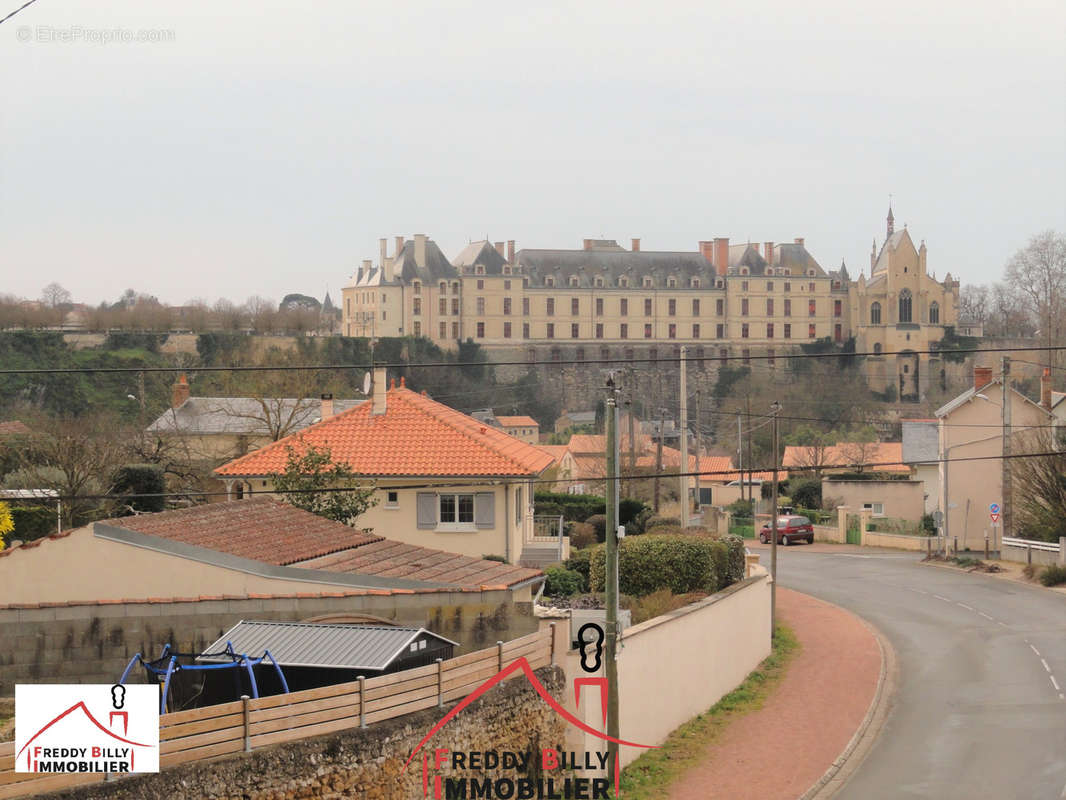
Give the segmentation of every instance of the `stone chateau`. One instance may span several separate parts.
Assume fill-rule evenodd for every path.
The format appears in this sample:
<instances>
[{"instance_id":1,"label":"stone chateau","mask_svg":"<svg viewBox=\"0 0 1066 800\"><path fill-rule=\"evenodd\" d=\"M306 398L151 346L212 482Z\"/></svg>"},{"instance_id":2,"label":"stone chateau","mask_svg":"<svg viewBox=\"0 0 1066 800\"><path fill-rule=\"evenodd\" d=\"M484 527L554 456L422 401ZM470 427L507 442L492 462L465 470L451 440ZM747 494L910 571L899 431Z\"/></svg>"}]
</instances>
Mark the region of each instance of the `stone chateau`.
<instances>
[{"instance_id":1,"label":"stone chateau","mask_svg":"<svg viewBox=\"0 0 1066 800\"><path fill-rule=\"evenodd\" d=\"M767 356L770 368L802 343L825 338L840 344L855 336L858 352L900 354L868 359L867 373L874 390L894 389L900 398L918 398L940 367L923 352L957 322L959 283L948 272L940 282L928 273L925 241L916 248L906 228L896 231L890 207L883 245L872 244L870 277L851 278L845 265L826 271L807 249L804 241L731 244L727 237L699 242L694 251L648 251L634 238L628 251L613 240L585 239L581 249L515 249L515 242L473 241L451 260L425 234L396 238L391 255L388 239L381 239L378 263L365 259L343 291L343 334L350 336L384 337L407 336L426 337L447 349L468 338L483 346L493 359L534 362L676 357L682 344L696 358Z\"/></svg>"}]
</instances>

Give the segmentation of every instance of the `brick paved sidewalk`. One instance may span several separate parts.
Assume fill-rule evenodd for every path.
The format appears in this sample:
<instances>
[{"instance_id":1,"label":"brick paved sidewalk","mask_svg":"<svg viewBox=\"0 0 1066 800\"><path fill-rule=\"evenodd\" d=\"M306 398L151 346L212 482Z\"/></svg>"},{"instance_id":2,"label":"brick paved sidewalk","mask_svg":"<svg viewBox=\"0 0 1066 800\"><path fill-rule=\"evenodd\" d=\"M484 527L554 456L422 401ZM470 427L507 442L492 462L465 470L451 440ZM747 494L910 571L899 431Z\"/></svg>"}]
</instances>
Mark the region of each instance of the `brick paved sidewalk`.
<instances>
[{"instance_id":1,"label":"brick paved sidewalk","mask_svg":"<svg viewBox=\"0 0 1066 800\"><path fill-rule=\"evenodd\" d=\"M709 748L702 763L685 774L672 788L668 796L674 800L795 800L813 786L845 749L862 722L875 695L881 668L881 652L874 634L855 616L834 606L797 592L781 588L777 592L779 617L791 627L803 648L790 663L785 675L761 709L733 721Z\"/></svg>"}]
</instances>

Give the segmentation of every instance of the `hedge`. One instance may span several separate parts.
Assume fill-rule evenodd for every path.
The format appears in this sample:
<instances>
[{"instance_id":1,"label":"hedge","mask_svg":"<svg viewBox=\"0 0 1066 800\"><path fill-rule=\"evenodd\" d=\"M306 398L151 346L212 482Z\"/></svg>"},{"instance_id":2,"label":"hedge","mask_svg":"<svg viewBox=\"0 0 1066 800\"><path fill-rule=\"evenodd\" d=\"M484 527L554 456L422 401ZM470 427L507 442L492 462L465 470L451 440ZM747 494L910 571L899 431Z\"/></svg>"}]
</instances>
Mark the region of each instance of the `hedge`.
<instances>
[{"instance_id":1,"label":"hedge","mask_svg":"<svg viewBox=\"0 0 1066 800\"><path fill-rule=\"evenodd\" d=\"M24 541L31 541L55 533L57 529L57 515L55 507L39 506L22 507L17 505L10 508L14 524L14 530L5 537L8 542L16 539Z\"/></svg>"},{"instance_id":2,"label":"hedge","mask_svg":"<svg viewBox=\"0 0 1066 800\"><path fill-rule=\"evenodd\" d=\"M545 594L551 597L571 596L583 591L585 581L582 575L577 571L558 566L553 566L546 569L546 577Z\"/></svg>"},{"instance_id":3,"label":"hedge","mask_svg":"<svg viewBox=\"0 0 1066 800\"><path fill-rule=\"evenodd\" d=\"M534 496L535 515L562 515L566 521L585 522L591 515L606 514L605 498L597 495L559 493L555 492L536 492ZM627 524L647 507L641 500L626 498L619 501L619 514L620 524Z\"/></svg>"},{"instance_id":4,"label":"hedge","mask_svg":"<svg viewBox=\"0 0 1066 800\"><path fill-rule=\"evenodd\" d=\"M619 548L619 590L624 594L642 596L663 589L668 589L676 595L699 591L712 593L718 590L719 581L712 554L712 540L694 537L645 534L639 537L623 540ZM592 552L590 562L590 591L604 592L606 555L604 546L597 546Z\"/></svg>"}]
</instances>

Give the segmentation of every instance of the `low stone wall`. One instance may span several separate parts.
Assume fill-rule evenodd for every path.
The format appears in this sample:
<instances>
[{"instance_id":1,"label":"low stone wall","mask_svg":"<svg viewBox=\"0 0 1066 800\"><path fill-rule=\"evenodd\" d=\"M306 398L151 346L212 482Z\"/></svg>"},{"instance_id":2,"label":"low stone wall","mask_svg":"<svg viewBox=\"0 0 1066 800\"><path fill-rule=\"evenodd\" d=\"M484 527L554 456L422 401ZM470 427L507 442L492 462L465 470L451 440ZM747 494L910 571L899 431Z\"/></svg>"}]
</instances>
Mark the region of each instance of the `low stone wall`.
<instances>
[{"instance_id":1,"label":"low stone wall","mask_svg":"<svg viewBox=\"0 0 1066 800\"><path fill-rule=\"evenodd\" d=\"M167 642L182 652L201 652L241 619L264 619L284 621L308 620L340 615L386 619L399 624L426 627L461 643L457 655L490 646L498 640L509 640L537 630L538 625L525 606L512 604L507 591L392 594L388 595L226 598L200 600L59 605L45 607L0 609L0 696L13 696L15 683L113 683L136 652L155 658ZM131 682L143 682L143 671L131 673Z\"/></svg>"},{"instance_id":2,"label":"low stone wall","mask_svg":"<svg viewBox=\"0 0 1066 800\"><path fill-rule=\"evenodd\" d=\"M1054 552L1043 550L1031 549L1024 547L1002 545L1000 553L1001 560L1019 563L1029 563L1041 565L1066 565L1066 537L1061 537L1059 541L1059 552Z\"/></svg>"},{"instance_id":3,"label":"low stone wall","mask_svg":"<svg viewBox=\"0 0 1066 800\"><path fill-rule=\"evenodd\" d=\"M904 534L897 534L880 532L866 531L863 535L863 545L868 546L892 548L926 552L929 547L935 552L937 548L937 537L919 536Z\"/></svg>"},{"instance_id":4,"label":"low stone wall","mask_svg":"<svg viewBox=\"0 0 1066 800\"><path fill-rule=\"evenodd\" d=\"M842 532L839 526L835 525L813 525L815 540L820 541L834 543L844 543L847 539L842 537Z\"/></svg>"},{"instance_id":5,"label":"low stone wall","mask_svg":"<svg viewBox=\"0 0 1066 800\"><path fill-rule=\"evenodd\" d=\"M422 759L417 756L405 770L403 765L416 746L447 711L432 709L362 728L357 728L215 760L184 765L152 775L139 776L39 796L65 800L141 800L145 798L166 798L170 800L293 800L297 798L330 798L355 797L367 800L406 800L423 797ZM432 748L446 748L452 751L538 752L543 748L560 748L564 740L564 722L522 677L498 685L461 712L427 743L432 774L448 774L448 769L433 770ZM565 684L563 671L557 667L546 667L536 671L537 678L554 697L561 698ZM459 777L541 778L539 770L534 766L522 775L512 771L464 771Z\"/></svg>"}]
</instances>

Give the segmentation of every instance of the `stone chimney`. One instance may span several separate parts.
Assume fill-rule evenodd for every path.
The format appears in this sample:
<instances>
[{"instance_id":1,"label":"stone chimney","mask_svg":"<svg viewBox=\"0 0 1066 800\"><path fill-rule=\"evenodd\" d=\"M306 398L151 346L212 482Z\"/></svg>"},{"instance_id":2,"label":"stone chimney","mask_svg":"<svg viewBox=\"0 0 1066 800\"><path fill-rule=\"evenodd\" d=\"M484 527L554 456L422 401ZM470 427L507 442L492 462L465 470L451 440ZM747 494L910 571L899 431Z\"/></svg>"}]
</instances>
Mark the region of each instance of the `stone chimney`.
<instances>
[{"instance_id":1,"label":"stone chimney","mask_svg":"<svg viewBox=\"0 0 1066 800\"><path fill-rule=\"evenodd\" d=\"M714 241L714 263L718 275L723 276L727 274L729 263L729 237L716 237Z\"/></svg>"},{"instance_id":2,"label":"stone chimney","mask_svg":"<svg viewBox=\"0 0 1066 800\"><path fill-rule=\"evenodd\" d=\"M364 273L367 274L372 270L372 259L364 259L362 263L362 268Z\"/></svg>"},{"instance_id":3,"label":"stone chimney","mask_svg":"<svg viewBox=\"0 0 1066 800\"><path fill-rule=\"evenodd\" d=\"M494 246L497 252L502 258L506 258L505 244L506 243L502 241L494 242Z\"/></svg>"},{"instance_id":4,"label":"stone chimney","mask_svg":"<svg viewBox=\"0 0 1066 800\"><path fill-rule=\"evenodd\" d=\"M186 374L182 373L177 381L172 387L172 408L176 409L183 405L190 397L190 389Z\"/></svg>"},{"instance_id":5,"label":"stone chimney","mask_svg":"<svg viewBox=\"0 0 1066 800\"><path fill-rule=\"evenodd\" d=\"M992 367L974 366L974 387L975 391L980 391L986 385L992 382L993 376L993 371Z\"/></svg>"},{"instance_id":6,"label":"stone chimney","mask_svg":"<svg viewBox=\"0 0 1066 800\"><path fill-rule=\"evenodd\" d=\"M765 252L764 257L768 264L772 266L773 264L774 243L772 241L768 241L764 243L764 248Z\"/></svg>"},{"instance_id":7,"label":"stone chimney","mask_svg":"<svg viewBox=\"0 0 1066 800\"><path fill-rule=\"evenodd\" d=\"M794 240L794 244L798 245L802 247L804 246L805 242L805 241L804 237L795 237Z\"/></svg>"},{"instance_id":8,"label":"stone chimney","mask_svg":"<svg viewBox=\"0 0 1066 800\"><path fill-rule=\"evenodd\" d=\"M416 265L420 268L426 268L426 252L427 236L424 234L414 234L414 255Z\"/></svg>"},{"instance_id":9,"label":"stone chimney","mask_svg":"<svg viewBox=\"0 0 1066 800\"><path fill-rule=\"evenodd\" d=\"M631 238L631 252L640 252L640 238Z\"/></svg>"},{"instance_id":10,"label":"stone chimney","mask_svg":"<svg viewBox=\"0 0 1066 800\"><path fill-rule=\"evenodd\" d=\"M381 268L384 269L388 260L387 251L387 238L379 238L379 255Z\"/></svg>"},{"instance_id":11,"label":"stone chimney","mask_svg":"<svg viewBox=\"0 0 1066 800\"><path fill-rule=\"evenodd\" d=\"M371 412L372 416L386 414L387 406L387 387L386 383L387 379L387 370L383 367L375 367L373 374L373 380L371 392L371 401L372 405Z\"/></svg>"},{"instance_id":12,"label":"stone chimney","mask_svg":"<svg viewBox=\"0 0 1066 800\"><path fill-rule=\"evenodd\" d=\"M1041 377L1040 384L1040 404L1045 410L1050 411L1052 406L1052 394L1050 368L1045 368Z\"/></svg>"},{"instance_id":13,"label":"stone chimney","mask_svg":"<svg viewBox=\"0 0 1066 800\"><path fill-rule=\"evenodd\" d=\"M395 236L395 251L392 259L394 263L398 258L400 253L404 246L405 240L403 236Z\"/></svg>"},{"instance_id":14,"label":"stone chimney","mask_svg":"<svg viewBox=\"0 0 1066 800\"><path fill-rule=\"evenodd\" d=\"M320 419L323 421L333 416L334 412L333 395L330 393L324 393L320 395L321 407Z\"/></svg>"},{"instance_id":15,"label":"stone chimney","mask_svg":"<svg viewBox=\"0 0 1066 800\"><path fill-rule=\"evenodd\" d=\"M713 241L707 241L701 240L698 244L700 255L709 263L713 265L714 261L713 251L714 245Z\"/></svg>"},{"instance_id":16,"label":"stone chimney","mask_svg":"<svg viewBox=\"0 0 1066 800\"><path fill-rule=\"evenodd\" d=\"M507 263L514 264L515 262L516 243L515 240L508 240L507 245Z\"/></svg>"},{"instance_id":17,"label":"stone chimney","mask_svg":"<svg viewBox=\"0 0 1066 800\"><path fill-rule=\"evenodd\" d=\"M593 240L588 238L583 240L583 249L586 251L591 251L593 248Z\"/></svg>"}]
</instances>

